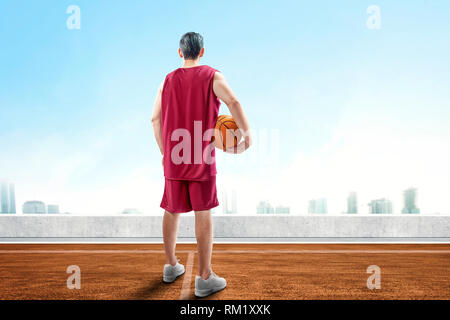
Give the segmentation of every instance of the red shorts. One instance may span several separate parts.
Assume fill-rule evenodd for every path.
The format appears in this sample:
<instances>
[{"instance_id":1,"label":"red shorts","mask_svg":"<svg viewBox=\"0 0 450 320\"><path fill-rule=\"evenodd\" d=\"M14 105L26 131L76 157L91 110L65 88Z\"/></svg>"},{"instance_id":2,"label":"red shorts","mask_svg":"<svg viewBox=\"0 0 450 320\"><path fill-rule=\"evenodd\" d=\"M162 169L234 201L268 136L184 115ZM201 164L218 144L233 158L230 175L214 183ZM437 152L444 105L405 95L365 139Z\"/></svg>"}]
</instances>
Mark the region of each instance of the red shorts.
<instances>
[{"instance_id":1,"label":"red shorts","mask_svg":"<svg viewBox=\"0 0 450 320\"><path fill-rule=\"evenodd\" d=\"M209 180L204 181L184 180L179 180L165 179L165 184L163 196L160 207L171 213L182 213L192 211L199 211L208 210L219 205L217 197L216 182L215 175Z\"/></svg>"}]
</instances>

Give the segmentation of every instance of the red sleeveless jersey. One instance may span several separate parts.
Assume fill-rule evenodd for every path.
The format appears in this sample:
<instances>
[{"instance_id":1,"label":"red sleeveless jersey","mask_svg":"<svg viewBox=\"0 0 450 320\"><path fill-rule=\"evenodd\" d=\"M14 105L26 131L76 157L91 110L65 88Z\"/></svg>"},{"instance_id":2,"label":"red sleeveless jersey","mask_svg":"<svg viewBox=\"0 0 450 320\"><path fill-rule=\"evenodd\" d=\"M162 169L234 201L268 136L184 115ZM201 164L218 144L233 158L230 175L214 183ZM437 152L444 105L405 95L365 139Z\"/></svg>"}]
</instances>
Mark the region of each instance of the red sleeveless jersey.
<instances>
[{"instance_id":1,"label":"red sleeveless jersey","mask_svg":"<svg viewBox=\"0 0 450 320\"><path fill-rule=\"evenodd\" d=\"M161 106L161 119L164 154L164 174L167 179L184 180L207 180L216 175L215 152L211 139L218 115L220 102L213 90L214 73L218 71L208 66L198 66L189 68L178 68L166 76L162 91Z\"/></svg>"}]
</instances>

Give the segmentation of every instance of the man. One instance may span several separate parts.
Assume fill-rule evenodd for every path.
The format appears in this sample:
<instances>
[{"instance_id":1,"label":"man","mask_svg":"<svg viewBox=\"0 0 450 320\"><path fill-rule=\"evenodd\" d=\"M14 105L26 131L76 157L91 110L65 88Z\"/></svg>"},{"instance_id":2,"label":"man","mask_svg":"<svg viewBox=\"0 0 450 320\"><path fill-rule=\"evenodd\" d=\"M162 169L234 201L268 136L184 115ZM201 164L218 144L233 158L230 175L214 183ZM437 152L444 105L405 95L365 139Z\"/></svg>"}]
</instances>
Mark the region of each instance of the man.
<instances>
[{"instance_id":1,"label":"man","mask_svg":"<svg viewBox=\"0 0 450 320\"><path fill-rule=\"evenodd\" d=\"M226 287L226 280L216 275L211 268L212 242L212 228L211 209L218 206L215 177L216 173L214 148L211 142L212 135L217 119L221 100L225 103L244 137L235 150L226 150L232 153L241 153L251 145L251 138L249 124L239 101L222 74L211 67L199 64L204 54L203 39L199 33L189 32L182 36L178 52L183 61L182 67L168 74L158 90L154 105L152 120L155 137L162 155L165 179L164 193L161 206L165 210L163 220L163 233L166 262L163 272L163 280L170 283L185 272L184 266L177 261L175 253L179 213L195 211L195 229L198 253L198 274L195 280L195 296L205 297Z\"/></svg>"}]
</instances>

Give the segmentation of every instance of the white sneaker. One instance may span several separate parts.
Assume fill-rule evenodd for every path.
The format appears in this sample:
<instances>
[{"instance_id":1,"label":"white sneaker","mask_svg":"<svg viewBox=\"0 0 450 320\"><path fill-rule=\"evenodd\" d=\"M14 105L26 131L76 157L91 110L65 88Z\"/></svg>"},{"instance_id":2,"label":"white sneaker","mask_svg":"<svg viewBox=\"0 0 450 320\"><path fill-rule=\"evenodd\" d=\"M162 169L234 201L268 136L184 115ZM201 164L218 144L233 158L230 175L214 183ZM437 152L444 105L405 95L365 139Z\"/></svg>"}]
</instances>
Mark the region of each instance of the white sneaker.
<instances>
[{"instance_id":1,"label":"white sneaker","mask_svg":"<svg viewBox=\"0 0 450 320\"><path fill-rule=\"evenodd\" d=\"M200 297L205 297L211 294L219 291L224 289L226 287L227 283L225 279L216 275L211 269L209 279L205 280L201 277L197 275L195 281L195 296Z\"/></svg>"},{"instance_id":2,"label":"white sneaker","mask_svg":"<svg viewBox=\"0 0 450 320\"><path fill-rule=\"evenodd\" d=\"M174 266L167 264L164 265L163 276L163 282L167 283L171 283L175 281L178 277L185 273L185 269L183 265L178 263Z\"/></svg>"}]
</instances>

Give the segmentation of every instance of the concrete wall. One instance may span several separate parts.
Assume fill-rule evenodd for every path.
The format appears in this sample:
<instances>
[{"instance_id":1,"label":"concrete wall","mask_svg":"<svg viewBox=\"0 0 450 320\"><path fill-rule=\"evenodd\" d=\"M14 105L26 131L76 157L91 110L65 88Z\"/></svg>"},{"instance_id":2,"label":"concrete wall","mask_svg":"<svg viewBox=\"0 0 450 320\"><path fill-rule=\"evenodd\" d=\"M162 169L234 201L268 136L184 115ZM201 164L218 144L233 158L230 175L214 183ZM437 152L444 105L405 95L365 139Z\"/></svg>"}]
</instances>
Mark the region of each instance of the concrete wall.
<instances>
[{"instance_id":1,"label":"concrete wall","mask_svg":"<svg viewBox=\"0 0 450 320\"><path fill-rule=\"evenodd\" d=\"M362 216L214 216L214 238L223 240L244 239L254 241L271 239L275 240L328 239L371 239L439 239L443 241L450 240L450 217L440 216L396 216L392 215ZM38 240L43 239L118 239L122 238L135 239L148 239L161 240L161 216L91 216L41 215L6 215L0 217L0 241L10 241L24 239ZM180 221L179 232L179 239L194 239L194 216L182 216Z\"/></svg>"}]
</instances>

